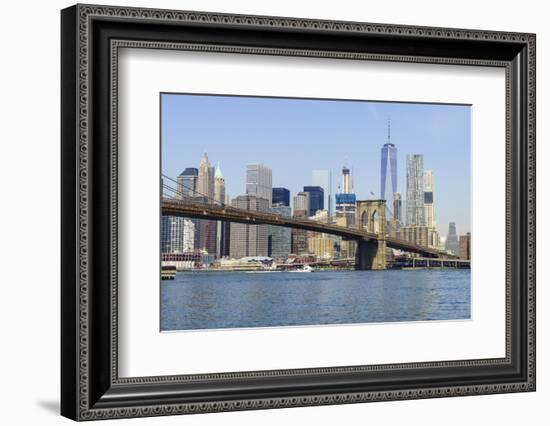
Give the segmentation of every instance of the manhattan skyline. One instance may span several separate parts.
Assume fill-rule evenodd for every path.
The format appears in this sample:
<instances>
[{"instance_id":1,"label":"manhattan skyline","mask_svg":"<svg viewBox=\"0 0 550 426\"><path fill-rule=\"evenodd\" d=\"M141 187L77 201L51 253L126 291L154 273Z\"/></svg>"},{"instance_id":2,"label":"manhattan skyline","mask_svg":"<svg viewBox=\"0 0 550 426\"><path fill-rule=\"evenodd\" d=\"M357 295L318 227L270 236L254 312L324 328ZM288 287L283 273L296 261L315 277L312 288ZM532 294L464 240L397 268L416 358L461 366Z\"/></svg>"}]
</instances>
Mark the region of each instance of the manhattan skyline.
<instances>
[{"instance_id":1,"label":"manhattan skyline","mask_svg":"<svg viewBox=\"0 0 550 426\"><path fill-rule=\"evenodd\" d=\"M465 105L424 104L282 98L266 98L202 95L162 94L162 173L175 178L187 167L197 167L205 151L213 164L219 163L225 179L226 191L232 198L246 193L246 164L261 163L273 170L273 187L287 187L291 192L291 197L312 184L312 170L331 170L334 195L341 184L341 170L344 164L352 170L354 189L358 199L378 198L380 185L380 149L387 141L387 121L391 118L391 141L397 148L398 190L406 203L406 154L422 154L424 158L424 169L434 171L435 182L437 226L441 235L446 235L449 222L455 222L459 233L470 232L470 107Z\"/></svg>"}]
</instances>

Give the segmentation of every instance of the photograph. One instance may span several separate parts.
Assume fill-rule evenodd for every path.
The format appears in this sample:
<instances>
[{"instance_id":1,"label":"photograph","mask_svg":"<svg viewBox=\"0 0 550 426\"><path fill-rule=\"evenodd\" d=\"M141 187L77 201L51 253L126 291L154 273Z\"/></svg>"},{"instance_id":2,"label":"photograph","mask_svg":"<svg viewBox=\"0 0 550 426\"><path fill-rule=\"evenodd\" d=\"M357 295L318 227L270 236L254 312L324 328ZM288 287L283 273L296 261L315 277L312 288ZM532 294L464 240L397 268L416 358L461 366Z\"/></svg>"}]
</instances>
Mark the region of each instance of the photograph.
<instances>
[{"instance_id":1,"label":"photograph","mask_svg":"<svg viewBox=\"0 0 550 426\"><path fill-rule=\"evenodd\" d=\"M457 423L470 424L480 410L496 413L495 422L523 423L547 395L536 388L542 372L537 363L537 318L536 258L536 202L537 70L539 47L548 34L541 12L529 20L520 7L505 13L461 7L446 15L438 7L391 7L385 15L377 5L347 9L338 3L332 12L293 2L293 8L207 6L206 10L164 9L162 4L125 6L85 4L62 5L60 27L47 19L36 24L60 43L52 54L40 44L38 59L61 58L51 70L57 84L39 85L49 91L60 85L60 108L46 108L35 126L19 122L10 140L18 141L28 128L43 135L29 138L43 148L46 124L60 133L61 149L47 149L56 158L31 154L28 143L15 143L25 161L40 162L28 176L36 180L41 166L55 171L60 184L59 261L51 263L59 274L61 291L47 293L61 299L34 298L47 308L60 306L54 323L59 339L40 331L38 337L58 344L50 359L38 364L52 378L36 384L55 383L61 416L77 421L216 413L202 418L253 416L253 423L269 424L271 413L280 409L385 402L368 408L369 419L426 423L426 403L411 400L433 399L434 420L458 412ZM331 423L356 416L360 408L324 408L303 413L294 423L319 423L308 412ZM27 247L9 247L25 265L13 269L20 277L45 269L29 261ZM41 201L18 190L33 206L14 204L16 215L37 213ZM20 240L21 223L35 224L36 218L7 220ZM14 303L11 318L21 319L25 309ZM12 154L12 178L22 166ZM12 84L16 97L21 105L20 84ZM56 96L36 93L49 103ZM20 338L30 333L13 326Z\"/></svg>"},{"instance_id":2,"label":"photograph","mask_svg":"<svg viewBox=\"0 0 550 426\"><path fill-rule=\"evenodd\" d=\"M426 321L466 321L471 319L471 120L471 104L388 102L377 100L297 98L199 93L160 93L160 153L161 159L159 229L160 332L195 330L334 325Z\"/></svg>"}]
</instances>

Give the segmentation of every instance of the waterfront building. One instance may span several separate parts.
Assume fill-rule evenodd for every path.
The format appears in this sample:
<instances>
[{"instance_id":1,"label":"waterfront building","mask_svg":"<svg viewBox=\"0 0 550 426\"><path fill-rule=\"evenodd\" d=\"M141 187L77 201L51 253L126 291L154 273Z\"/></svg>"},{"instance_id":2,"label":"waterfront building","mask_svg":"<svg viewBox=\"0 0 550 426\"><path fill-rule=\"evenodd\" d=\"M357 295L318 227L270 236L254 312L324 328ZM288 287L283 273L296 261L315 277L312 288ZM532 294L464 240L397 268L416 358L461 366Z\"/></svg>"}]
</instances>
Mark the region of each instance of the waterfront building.
<instances>
[{"instance_id":1,"label":"waterfront building","mask_svg":"<svg viewBox=\"0 0 550 426\"><path fill-rule=\"evenodd\" d=\"M160 249L161 253L170 253L171 236L171 216L162 215L160 223Z\"/></svg>"},{"instance_id":2,"label":"waterfront building","mask_svg":"<svg viewBox=\"0 0 550 426\"><path fill-rule=\"evenodd\" d=\"M186 252L190 252L194 250L194 245L195 223L191 220L185 217L183 227L183 238L181 251L185 253Z\"/></svg>"},{"instance_id":3,"label":"waterfront building","mask_svg":"<svg viewBox=\"0 0 550 426\"><path fill-rule=\"evenodd\" d=\"M312 170L312 186L318 186L323 189L324 197L324 207L328 212L329 216L333 216L333 206L332 183L332 175L330 170Z\"/></svg>"},{"instance_id":4,"label":"waterfront building","mask_svg":"<svg viewBox=\"0 0 550 426\"><path fill-rule=\"evenodd\" d=\"M437 228L429 228L429 236L428 245L431 247L435 248L439 248L440 244L440 237Z\"/></svg>"},{"instance_id":5,"label":"waterfront building","mask_svg":"<svg viewBox=\"0 0 550 426\"><path fill-rule=\"evenodd\" d=\"M191 198L199 200L206 198L200 197L198 193L198 181L199 169L188 167L177 177L177 197L181 199L187 198ZM194 226L194 239L193 248L200 246L200 226L201 228L200 219L190 219Z\"/></svg>"},{"instance_id":6,"label":"waterfront building","mask_svg":"<svg viewBox=\"0 0 550 426\"><path fill-rule=\"evenodd\" d=\"M200 251L196 250L191 252L179 253L162 253L161 258L161 266L175 266L178 271L187 270L192 270L198 268L202 265L202 256Z\"/></svg>"},{"instance_id":7,"label":"waterfront building","mask_svg":"<svg viewBox=\"0 0 550 426\"><path fill-rule=\"evenodd\" d=\"M226 221L221 221L221 231L220 229L221 236L218 257L226 257L230 256L230 247L231 227L231 223Z\"/></svg>"},{"instance_id":8,"label":"waterfront building","mask_svg":"<svg viewBox=\"0 0 550 426\"><path fill-rule=\"evenodd\" d=\"M274 187L272 190L272 205L279 205L290 206L290 192L288 189L281 187Z\"/></svg>"},{"instance_id":9,"label":"waterfront building","mask_svg":"<svg viewBox=\"0 0 550 426\"><path fill-rule=\"evenodd\" d=\"M309 252L314 254L317 258L328 259L333 259L335 256L335 248L336 242L334 238L325 234L322 234L308 239L308 248Z\"/></svg>"},{"instance_id":10,"label":"waterfront building","mask_svg":"<svg viewBox=\"0 0 550 426\"><path fill-rule=\"evenodd\" d=\"M436 226L435 212L434 201L434 178L433 171L427 169L424 173L424 217L426 225L430 228L435 228Z\"/></svg>"},{"instance_id":11,"label":"waterfront building","mask_svg":"<svg viewBox=\"0 0 550 426\"><path fill-rule=\"evenodd\" d=\"M171 229L170 232L170 246L169 253L182 253L192 251L194 248L194 237L195 225L191 220L181 217L171 217L170 224Z\"/></svg>"},{"instance_id":12,"label":"waterfront building","mask_svg":"<svg viewBox=\"0 0 550 426\"><path fill-rule=\"evenodd\" d=\"M337 244L339 247L339 257L344 258L354 258L357 245L356 241L350 240L344 240L338 236ZM349 227L354 226L355 220L355 216L349 215L344 215L340 216L336 216L333 220L334 224L345 227Z\"/></svg>"},{"instance_id":13,"label":"waterfront building","mask_svg":"<svg viewBox=\"0 0 550 426\"><path fill-rule=\"evenodd\" d=\"M451 252L456 255L459 255L459 244L457 235L456 230L456 225L454 222L450 222L445 244L445 250Z\"/></svg>"},{"instance_id":14,"label":"waterfront building","mask_svg":"<svg viewBox=\"0 0 550 426\"><path fill-rule=\"evenodd\" d=\"M395 236L398 238L414 244L437 248L438 248L439 244L439 238L437 230L434 228L430 228L425 225L407 225L398 228L395 232Z\"/></svg>"},{"instance_id":15,"label":"waterfront building","mask_svg":"<svg viewBox=\"0 0 550 426\"><path fill-rule=\"evenodd\" d=\"M459 255L460 259L466 260L470 260L471 258L471 235L472 234L468 233L465 235L461 235L459 238Z\"/></svg>"},{"instance_id":16,"label":"waterfront building","mask_svg":"<svg viewBox=\"0 0 550 426\"><path fill-rule=\"evenodd\" d=\"M307 244L308 234L306 230L293 228L291 231L291 250L293 254L299 255L308 253L308 246ZM306 192L298 192L293 199L293 217L300 218L307 218L309 213L309 200L310 194Z\"/></svg>"},{"instance_id":17,"label":"waterfront building","mask_svg":"<svg viewBox=\"0 0 550 426\"><path fill-rule=\"evenodd\" d=\"M269 227L268 256L275 258L286 258L291 252L292 235L291 228L271 225ZM271 207L270 212L285 217L291 217L291 207L283 204L282 202Z\"/></svg>"},{"instance_id":18,"label":"waterfront building","mask_svg":"<svg viewBox=\"0 0 550 426\"><path fill-rule=\"evenodd\" d=\"M230 223L230 256L237 259L248 256L268 256L268 225L253 225L237 223ZM269 203L267 199L251 195L242 195L232 199L231 206L244 210L269 212Z\"/></svg>"},{"instance_id":19,"label":"waterfront building","mask_svg":"<svg viewBox=\"0 0 550 426\"><path fill-rule=\"evenodd\" d=\"M194 248L196 249L205 251L209 254L216 254L217 229L216 220L196 219L191 219L195 224L195 241ZM205 197L196 196L194 200L200 203L208 203L209 199Z\"/></svg>"},{"instance_id":20,"label":"waterfront building","mask_svg":"<svg viewBox=\"0 0 550 426\"><path fill-rule=\"evenodd\" d=\"M293 210L296 217L304 217L309 215L310 207L310 193L306 192L298 192L293 198ZM296 216L296 212L300 212L298 216Z\"/></svg>"},{"instance_id":21,"label":"waterfront building","mask_svg":"<svg viewBox=\"0 0 550 426\"><path fill-rule=\"evenodd\" d=\"M308 215L313 216L319 210L324 210L324 192L322 187L318 186L304 186L303 191L304 192L309 194L309 206Z\"/></svg>"},{"instance_id":22,"label":"waterfront building","mask_svg":"<svg viewBox=\"0 0 550 426\"><path fill-rule=\"evenodd\" d=\"M292 228L291 233L291 250L293 254L297 255L308 254L308 231L302 229ZM308 210L306 209L296 209L296 196L295 199L293 217L300 218L307 218ZM301 207L301 205L298 206Z\"/></svg>"},{"instance_id":23,"label":"waterfront building","mask_svg":"<svg viewBox=\"0 0 550 426\"><path fill-rule=\"evenodd\" d=\"M424 214L424 180L423 155L419 154L414 154L412 155L407 155L406 163L407 165L407 175L406 179L407 189L406 224L409 226L421 226L426 225Z\"/></svg>"},{"instance_id":24,"label":"waterfront building","mask_svg":"<svg viewBox=\"0 0 550 426\"><path fill-rule=\"evenodd\" d=\"M390 123L388 120L388 128L387 141L381 149L381 163L380 192L380 199L389 201L393 199L393 194L397 193L397 149L393 143L391 143L390 134Z\"/></svg>"},{"instance_id":25,"label":"waterfront building","mask_svg":"<svg viewBox=\"0 0 550 426\"><path fill-rule=\"evenodd\" d=\"M401 193L397 192L396 191L393 195L393 218L396 222L401 223L402 223L402 197Z\"/></svg>"},{"instance_id":26,"label":"waterfront building","mask_svg":"<svg viewBox=\"0 0 550 426\"><path fill-rule=\"evenodd\" d=\"M161 253L180 253L192 251L194 247L194 223L189 219L181 217L167 216L161 216Z\"/></svg>"},{"instance_id":27,"label":"waterfront building","mask_svg":"<svg viewBox=\"0 0 550 426\"><path fill-rule=\"evenodd\" d=\"M270 265L269 259L264 257L245 257L237 259L221 259L215 262L212 266L218 269L230 271L260 271L265 270L266 266Z\"/></svg>"},{"instance_id":28,"label":"waterfront building","mask_svg":"<svg viewBox=\"0 0 550 426\"><path fill-rule=\"evenodd\" d=\"M328 234L309 231L307 233L308 252L312 253L318 258L334 258L336 254L336 247L338 244L338 237ZM329 223L328 210L317 210L315 215L309 217L309 220L325 223Z\"/></svg>"},{"instance_id":29,"label":"waterfront building","mask_svg":"<svg viewBox=\"0 0 550 426\"><path fill-rule=\"evenodd\" d=\"M262 164L248 164L246 170L246 195L248 195L266 199L269 207L272 203L272 170Z\"/></svg>"},{"instance_id":30,"label":"waterfront building","mask_svg":"<svg viewBox=\"0 0 550 426\"><path fill-rule=\"evenodd\" d=\"M177 194L179 197L181 199L189 197L190 198L195 197L197 189L198 176L199 170L196 168L186 168L177 178Z\"/></svg>"},{"instance_id":31,"label":"waterfront building","mask_svg":"<svg viewBox=\"0 0 550 426\"><path fill-rule=\"evenodd\" d=\"M345 165L344 165L342 169L342 182L341 193L348 194L352 193L353 189L353 186L351 173L349 168Z\"/></svg>"}]
</instances>

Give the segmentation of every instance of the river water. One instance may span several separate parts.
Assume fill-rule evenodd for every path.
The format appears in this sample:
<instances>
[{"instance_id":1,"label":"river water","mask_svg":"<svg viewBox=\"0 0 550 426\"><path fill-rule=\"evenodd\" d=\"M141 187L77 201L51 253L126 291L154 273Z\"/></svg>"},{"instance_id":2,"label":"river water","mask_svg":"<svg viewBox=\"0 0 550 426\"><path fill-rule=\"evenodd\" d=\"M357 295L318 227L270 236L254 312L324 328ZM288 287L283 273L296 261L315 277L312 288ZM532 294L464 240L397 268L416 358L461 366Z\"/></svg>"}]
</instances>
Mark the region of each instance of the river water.
<instances>
[{"instance_id":1,"label":"river water","mask_svg":"<svg viewBox=\"0 0 550 426\"><path fill-rule=\"evenodd\" d=\"M221 272L179 272L173 281L161 281L161 331L229 328L337 324L433 320L454 320L470 318L470 270L459 269L435 270L340 271L321 271L309 273L275 272L271 273Z\"/></svg>"}]
</instances>

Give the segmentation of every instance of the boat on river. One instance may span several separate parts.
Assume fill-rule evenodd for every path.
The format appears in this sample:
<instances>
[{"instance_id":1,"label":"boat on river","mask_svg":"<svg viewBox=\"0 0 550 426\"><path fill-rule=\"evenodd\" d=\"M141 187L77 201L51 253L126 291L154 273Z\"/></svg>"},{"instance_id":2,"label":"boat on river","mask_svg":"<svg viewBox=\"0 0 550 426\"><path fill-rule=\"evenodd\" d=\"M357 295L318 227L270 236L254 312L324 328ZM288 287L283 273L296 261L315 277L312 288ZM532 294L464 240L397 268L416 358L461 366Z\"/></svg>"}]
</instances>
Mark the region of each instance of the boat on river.
<instances>
[{"instance_id":1,"label":"boat on river","mask_svg":"<svg viewBox=\"0 0 550 426\"><path fill-rule=\"evenodd\" d=\"M301 268L296 269L292 270L289 270L289 272L314 272L315 270L314 268L307 264L306 264Z\"/></svg>"}]
</instances>

